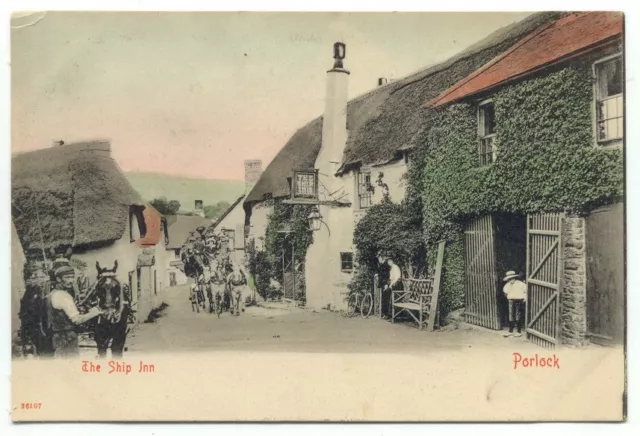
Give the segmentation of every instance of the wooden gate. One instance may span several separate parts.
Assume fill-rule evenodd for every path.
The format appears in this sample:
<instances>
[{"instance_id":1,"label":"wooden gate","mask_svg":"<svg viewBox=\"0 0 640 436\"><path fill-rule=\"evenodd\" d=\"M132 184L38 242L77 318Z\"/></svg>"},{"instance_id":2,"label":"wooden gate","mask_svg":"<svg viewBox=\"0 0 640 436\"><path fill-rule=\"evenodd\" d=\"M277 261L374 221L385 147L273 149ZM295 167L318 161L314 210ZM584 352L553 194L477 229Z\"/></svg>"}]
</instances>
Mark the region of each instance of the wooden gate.
<instances>
[{"instance_id":1,"label":"wooden gate","mask_svg":"<svg viewBox=\"0 0 640 436\"><path fill-rule=\"evenodd\" d=\"M554 348L559 342L561 332L560 319L560 294L562 287L563 263L564 258L562 241L563 215L558 213L527 215L527 281L526 328L527 338L536 344L546 348Z\"/></svg>"},{"instance_id":2,"label":"wooden gate","mask_svg":"<svg viewBox=\"0 0 640 436\"><path fill-rule=\"evenodd\" d=\"M493 220L490 214L476 219L469 223L465 232L465 262L466 266L465 307L465 318L468 323L497 330L501 328L498 309L495 263L494 236Z\"/></svg>"}]
</instances>

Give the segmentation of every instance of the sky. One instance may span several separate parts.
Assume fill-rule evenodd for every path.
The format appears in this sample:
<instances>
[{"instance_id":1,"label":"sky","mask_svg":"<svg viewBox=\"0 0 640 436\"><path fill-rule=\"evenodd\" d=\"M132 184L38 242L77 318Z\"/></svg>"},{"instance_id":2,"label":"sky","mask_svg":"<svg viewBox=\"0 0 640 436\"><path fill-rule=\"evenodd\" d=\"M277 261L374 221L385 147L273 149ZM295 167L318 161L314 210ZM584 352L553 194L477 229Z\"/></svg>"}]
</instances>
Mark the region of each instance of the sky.
<instances>
[{"instance_id":1,"label":"sky","mask_svg":"<svg viewBox=\"0 0 640 436\"><path fill-rule=\"evenodd\" d=\"M333 66L332 44L339 40L347 45L344 65L349 71L349 98L353 98L374 88L379 77L398 79L454 55L499 28L524 18L529 13L344 13L88 12L49 12L13 17L11 33L12 153L50 147L54 140L74 141L109 138L113 156L124 171L154 172L195 178L243 180L244 159L262 159L264 168L297 129L323 113L326 71Z\"/></svg>"}]
</instances>

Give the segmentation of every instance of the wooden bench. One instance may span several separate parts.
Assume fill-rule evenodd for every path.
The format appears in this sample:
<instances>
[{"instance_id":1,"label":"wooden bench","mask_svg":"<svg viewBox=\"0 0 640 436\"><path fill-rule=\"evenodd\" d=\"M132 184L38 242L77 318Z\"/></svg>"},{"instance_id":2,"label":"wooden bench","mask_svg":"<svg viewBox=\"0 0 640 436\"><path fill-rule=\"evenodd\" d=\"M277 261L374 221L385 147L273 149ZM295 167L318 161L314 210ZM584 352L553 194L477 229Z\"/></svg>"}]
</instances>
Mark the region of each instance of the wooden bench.
<instances>
[{"instance_id":1,"label":"wooden bench","mask_svg":"<svg viewBox=\"0 0 640 436\"><path fill-rule=\"evenodd\" d=\"M416 278L402 279L404 290L393 290L391 295L392 317L392 323L394 323L397 317L405 313L410 315L418 324L420 330L427 326L428 331L433 331L438 317L437 307L445 242L440 242L438 249L438 254L436 268L434 276L422 279Z\"/></svg>"}]
</instances>

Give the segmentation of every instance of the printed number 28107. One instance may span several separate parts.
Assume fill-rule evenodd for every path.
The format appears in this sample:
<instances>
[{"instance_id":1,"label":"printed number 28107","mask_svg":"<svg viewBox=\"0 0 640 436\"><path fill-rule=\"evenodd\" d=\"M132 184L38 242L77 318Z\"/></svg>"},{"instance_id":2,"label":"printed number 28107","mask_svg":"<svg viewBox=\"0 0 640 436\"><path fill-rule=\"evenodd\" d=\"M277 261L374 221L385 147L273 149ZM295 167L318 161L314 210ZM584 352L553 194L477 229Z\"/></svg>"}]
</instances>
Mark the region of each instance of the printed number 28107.
<instances>
[{"instance_id":1,"label":"printed number 28107","mask_svg":"<svg viewBox=\"0 0 640 436\"><path fill-rule=\"evenodd\" d=\"M21 403L21 409L41 409L42 403L40 402L28 402L24 403Z\"/></svg>"}]
</instances>

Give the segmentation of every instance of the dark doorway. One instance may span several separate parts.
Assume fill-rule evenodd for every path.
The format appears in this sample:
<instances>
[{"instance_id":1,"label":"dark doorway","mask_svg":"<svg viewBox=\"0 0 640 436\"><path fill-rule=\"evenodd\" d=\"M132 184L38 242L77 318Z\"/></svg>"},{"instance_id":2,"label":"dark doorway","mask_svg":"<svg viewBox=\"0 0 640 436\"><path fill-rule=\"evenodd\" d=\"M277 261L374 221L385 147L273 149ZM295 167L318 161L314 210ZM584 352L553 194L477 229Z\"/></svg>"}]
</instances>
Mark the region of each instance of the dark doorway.
<instances>
[{"instance_id":1,"label":"dark doorway","mask_svg":"<svg viewBox=\"0 0 640 436\"><path fill-rule=\"evenodd\" d=\"M511 213L494 214L495 244L495 272L497 280L498 304L498 312L502 328L508 326L508 305L507 300L502 291L504 284L503 279L507 271L513 270L520 275L519 280L525 281L526 267L526 242L527 238L526 215Z\"/></svg>"}]
</instances>

